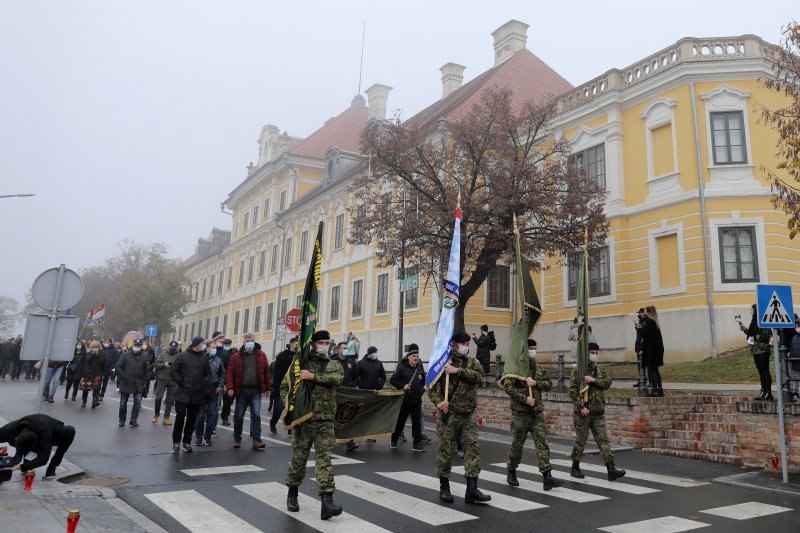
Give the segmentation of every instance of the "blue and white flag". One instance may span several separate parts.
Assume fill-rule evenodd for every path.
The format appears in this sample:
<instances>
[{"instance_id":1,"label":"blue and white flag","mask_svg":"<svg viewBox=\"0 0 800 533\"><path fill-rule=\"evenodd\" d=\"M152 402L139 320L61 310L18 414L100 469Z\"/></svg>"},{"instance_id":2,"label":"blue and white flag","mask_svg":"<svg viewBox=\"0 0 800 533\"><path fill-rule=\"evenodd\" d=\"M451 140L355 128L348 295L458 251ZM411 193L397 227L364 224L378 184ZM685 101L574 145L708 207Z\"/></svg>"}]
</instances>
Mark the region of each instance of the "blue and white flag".
<instances>
[{"instance_id":1,"label":"blue and white flag","mask_svg":"<svg viewBox=\"0 0 800 533\"><path fill-rule=\"evenodd\" d=\"M459 303L460 285L460 235L461 209L457 206L453 239L451 245L447 274L445 282L445 294L437 331L430 358L426 382L426 388L434 385L440 376L444 367L450 359L456 312Z\"/></svg>"}]
</instances>

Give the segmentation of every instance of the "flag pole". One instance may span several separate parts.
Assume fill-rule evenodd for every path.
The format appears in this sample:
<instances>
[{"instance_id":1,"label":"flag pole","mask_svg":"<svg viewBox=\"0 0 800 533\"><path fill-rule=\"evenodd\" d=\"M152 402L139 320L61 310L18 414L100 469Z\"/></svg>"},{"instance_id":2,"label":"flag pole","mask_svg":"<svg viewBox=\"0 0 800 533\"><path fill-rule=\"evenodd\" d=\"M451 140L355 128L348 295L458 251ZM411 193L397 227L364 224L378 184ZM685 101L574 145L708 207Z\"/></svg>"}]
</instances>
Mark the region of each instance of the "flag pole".
<instances>
[{"instance_id":1,"label":"flag pole","mask_svg":"<svg viewBox=\"0 0 800 533\"><path fill-rule=\"evenodd\" d=\"M520 235L518 225L518 221L515 213L512 213L513 233L518 242ZM528 387L528 396L533 398L532 388L529 384ZM522 294L520 300L522 302L524 308L524 294ZM522 312L523 313L527 312L523 307ZM517 276L522 276L518 271ZM518 290L521 283L518 283Z\"/></svg>"},{"instance_id":2,"label":"flag pole","mask_svg":"<svg viewBox=\"0 0 800 533\"><path fill-rule=\"evenodd\" d=\"M449 374L445 372L445 382L444 401L447 402L449 401ZM461 209L461 191L459 190L457 197L457 205L456 207L457 211ZM448 359L448 366L450 362ZM460 272L460 267L459 270Z\"/></svg>"}]
</instances>

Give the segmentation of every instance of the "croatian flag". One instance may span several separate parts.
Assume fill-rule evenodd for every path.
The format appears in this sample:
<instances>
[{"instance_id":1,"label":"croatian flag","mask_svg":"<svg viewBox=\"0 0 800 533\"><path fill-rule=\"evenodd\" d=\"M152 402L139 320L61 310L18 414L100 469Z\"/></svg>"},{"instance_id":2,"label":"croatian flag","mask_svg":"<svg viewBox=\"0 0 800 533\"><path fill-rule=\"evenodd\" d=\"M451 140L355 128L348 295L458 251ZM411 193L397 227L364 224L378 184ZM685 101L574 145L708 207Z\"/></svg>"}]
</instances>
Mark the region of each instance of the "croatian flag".
<instances>
[{"instance_id":1,"label":"croatian flag","mask_svg":"<svg viewBox=\"0 0 800 533\"><path fill-rule=\"evenodd\" d=\"M460 284L460 233L461 213L460 202L456 210L455 224L448 265L447 276L445 282L445 294L436 336L429 362L429 368L426 381L426 387L431 387L437 381L450 358L456 311L459 302Z\"/></svg>"},{"instance_id":2,"label":"croatian flag","mask_svg":"<svg viewBox=\"0 0 800 533\"><path fill-rule=\"evenodd\" d=\"M92 326L97 326L103 323L105 319L105 304L101 303L99 307L95 309L91 309L87 318L87 325Z\"/></svg>"}]
</instances>

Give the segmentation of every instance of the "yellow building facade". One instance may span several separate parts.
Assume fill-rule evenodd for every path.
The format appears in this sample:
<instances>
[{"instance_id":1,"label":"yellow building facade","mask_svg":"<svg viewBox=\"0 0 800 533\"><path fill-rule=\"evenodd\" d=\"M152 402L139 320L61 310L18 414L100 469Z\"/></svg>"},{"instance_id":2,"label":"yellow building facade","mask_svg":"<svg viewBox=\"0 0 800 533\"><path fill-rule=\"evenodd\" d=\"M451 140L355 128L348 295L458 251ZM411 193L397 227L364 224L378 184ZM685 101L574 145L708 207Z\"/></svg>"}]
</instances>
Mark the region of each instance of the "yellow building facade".
<instances>
[{"instance_id":1,"label":"yellow building facade","mask_svg":"<svg viewBox=\"0 0 800 533\"><path fill-rule=\"evenodd\" d=\"M757 81L772 75L768 57L771 45L754 36L700 39L686 38L624 69L613 69L582 85L562 92L552 132L571 141L573 162L607 189L608 239L591 264L591 311L593 331L608 359L635 359L633 319L638 308L654 304L659 312L668 361L693 360L744 345L744 339L733 317L740 313L747 322L757 283L800 285L800 276L794 267L798 246L788 239L784 215L772 209L770 188L761 167L775 168L776 133L759 121L761 107L781 108L783 98ZM358 151L358 135L369 118L385 119L389 87L376 85L367 90L369 105L358 95L349 108L306 139L292 138L270 125L261 133L259 163L249 168L247 177L224 201L232 216L231 242L212 253L198 254L189 261L194 301L171 335L182 342L219 329L238 343L246 330L255 333L269 357L281 350L290 334L282 332L279 319L300 303L317 221L325 223L320 323L337 341L353 330L365 346L377 345L384 361L397 359L399 284L396 268L381 268L373 249L347 242L353 204L347 192L351 179L366 167ZM575 313L576 268L560 257L543 258L534 277L544 313L535 333L542 353L571 352L568 331ZM499 354L506 349L517 305L511 268L500 264L464 311L468 333L487 323L496 334ZM443 104L507 71L516 54L526 54L523 23L512 21L495 32L496 67L461 87L463 68L448 62L443 71ZM440 299L431 285L406 294L404 341L418 343L425 361L435 337ZM515 36L511 42L502 37L506 29Z\"/></svg>"}]
</instances>

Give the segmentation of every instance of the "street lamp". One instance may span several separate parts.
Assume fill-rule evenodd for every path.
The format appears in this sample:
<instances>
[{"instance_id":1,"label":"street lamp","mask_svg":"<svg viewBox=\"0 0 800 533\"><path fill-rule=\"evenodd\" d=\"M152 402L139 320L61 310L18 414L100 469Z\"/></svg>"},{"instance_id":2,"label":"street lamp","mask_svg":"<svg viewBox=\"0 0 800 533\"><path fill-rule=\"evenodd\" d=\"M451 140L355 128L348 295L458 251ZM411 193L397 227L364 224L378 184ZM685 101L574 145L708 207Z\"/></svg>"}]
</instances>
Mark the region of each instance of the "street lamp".
<instances>
[{"instance_id":1,"label":"street lamp","mask_svg":"<svg viewBox=\"0 0 800 533\"><path fill-rule=\"evenodd\" d=\"M17 193L19 194L4 195L0 195L0 198L21 197L31 197L36 195L32 193Z\"/></svg>"}]
</instances>

